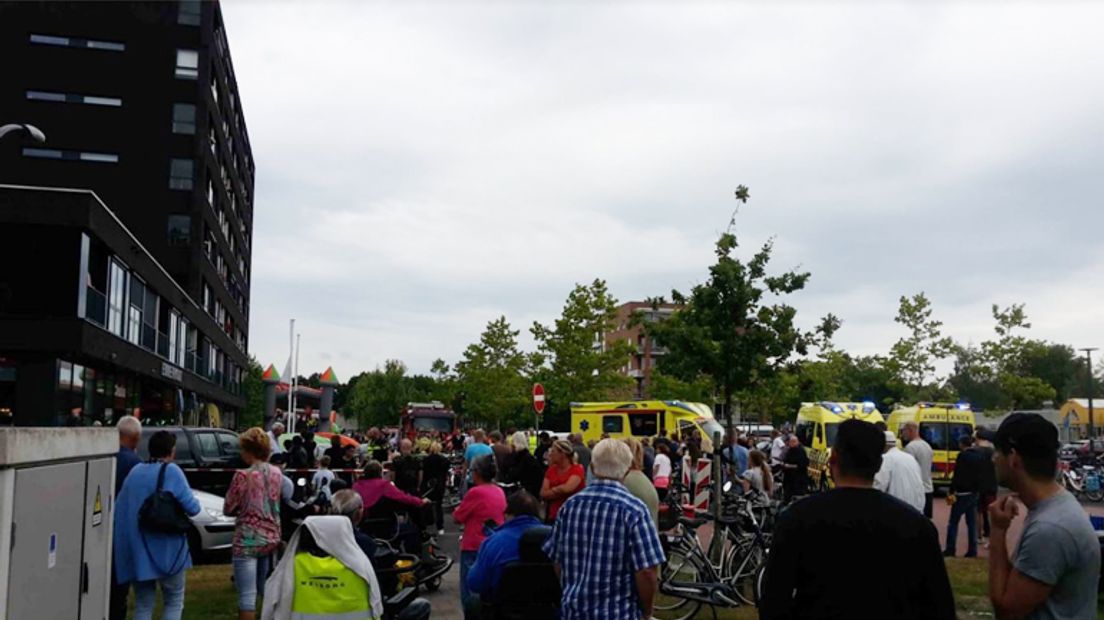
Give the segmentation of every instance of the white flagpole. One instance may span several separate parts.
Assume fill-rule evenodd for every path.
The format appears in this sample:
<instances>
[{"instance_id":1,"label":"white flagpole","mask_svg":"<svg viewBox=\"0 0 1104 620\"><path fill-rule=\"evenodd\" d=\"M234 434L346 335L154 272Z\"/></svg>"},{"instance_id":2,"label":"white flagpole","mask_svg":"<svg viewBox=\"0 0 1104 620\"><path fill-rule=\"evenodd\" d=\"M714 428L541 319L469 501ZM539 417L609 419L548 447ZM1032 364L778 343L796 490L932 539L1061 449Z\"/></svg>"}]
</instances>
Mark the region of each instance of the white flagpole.
<instances>
[{"instance_id":1,"label":"white flagpole","mask_svg":"<svg viewBox=\"0 0 1104 620\"><path fill-rule=\"evenodd\" d=\"M286 428L288 432L294 432L294 427L293 416L294 412L293 407L293 392L292 385L293 377L286 378L289 387L288 396L288 407ZM295 319L291 319L289 329L289 358L294 354L294 327Z\"/></svg>"},{"instance_id":2,"label":"white flagpole","mask_svg":"<svg viewBox=\"0 0 1104 620\"><path fill-rule=\"evenodd\" d=\"M298 387L299 363L299 350L300 334L296 334L295 343L295 352L293 373L294 381L293 386ZM293 407L297 407L297 397L293 401ZM296 414L296 420L297 418L297 412Z\"/></svg>"}]
</instances>

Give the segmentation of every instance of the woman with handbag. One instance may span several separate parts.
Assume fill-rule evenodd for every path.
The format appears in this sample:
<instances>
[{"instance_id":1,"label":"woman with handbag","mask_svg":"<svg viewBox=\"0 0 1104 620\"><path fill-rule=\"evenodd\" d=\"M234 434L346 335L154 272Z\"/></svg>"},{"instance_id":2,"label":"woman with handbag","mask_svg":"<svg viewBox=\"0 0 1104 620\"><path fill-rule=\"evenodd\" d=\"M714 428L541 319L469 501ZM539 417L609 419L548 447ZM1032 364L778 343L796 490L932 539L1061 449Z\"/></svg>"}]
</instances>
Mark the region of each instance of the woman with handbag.
<instances>
[{"instance_id":1,"label":"woman with handbag","mask_svg":"<svg viewBox=\"0 0 1104 620\"><path fill-rule=\"evenodd\" d=\"M187 536L191 524L189 518L199 513L202 507L195 498L182 470L172 462L175 457L175 436L167 431L158 431L149 439L150 462L136 465L127 477L117 498L114 519L114 563L118 585L133 583L135 590L135 607L134 620L152 620L157 586L161 586L163 602L162 620L180 620L184 606L185 572L191 565Z\"/></svg>"},{"instance_id":2,"label":"woman with handbag","mask_svg":"<svg viewBox=\"0 0 1104 620\"><path fill-rule=\"evenodd\" d=\"M239 620L251 620L255 618L258 593L264 593L264 585L271 566L272 555L277 549L281 541L280 503L283 474L277 467L268 464L271 448L267 432L254 426L239 435L240 456L248 468L236 471L225 499L224 514L236 517L233 545L233 561L234 580L238 593Z\"/></svg>"}]
</instances>

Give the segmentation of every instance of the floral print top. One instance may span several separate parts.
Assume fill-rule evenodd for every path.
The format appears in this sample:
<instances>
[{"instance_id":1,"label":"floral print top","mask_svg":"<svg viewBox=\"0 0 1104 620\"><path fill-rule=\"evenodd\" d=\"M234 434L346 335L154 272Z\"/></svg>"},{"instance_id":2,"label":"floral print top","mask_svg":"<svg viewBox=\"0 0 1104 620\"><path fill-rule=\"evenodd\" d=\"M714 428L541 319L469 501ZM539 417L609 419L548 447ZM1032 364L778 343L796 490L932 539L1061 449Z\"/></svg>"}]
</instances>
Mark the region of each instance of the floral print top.
<instances>
[{"instance_id":1,"label":"floral print top","mask_svg":"<svg viewBox=\"0 0 1104 620\"><path fill-rule=\"evenodd\" d=\"M277 548L281 540L280 503L282 478L282 472L274 466L261 462L236 472L225 499L224 514L237 517L233 539L233 555L239 557L256 557L269 555Z\"/></svg>"}]
</instances>

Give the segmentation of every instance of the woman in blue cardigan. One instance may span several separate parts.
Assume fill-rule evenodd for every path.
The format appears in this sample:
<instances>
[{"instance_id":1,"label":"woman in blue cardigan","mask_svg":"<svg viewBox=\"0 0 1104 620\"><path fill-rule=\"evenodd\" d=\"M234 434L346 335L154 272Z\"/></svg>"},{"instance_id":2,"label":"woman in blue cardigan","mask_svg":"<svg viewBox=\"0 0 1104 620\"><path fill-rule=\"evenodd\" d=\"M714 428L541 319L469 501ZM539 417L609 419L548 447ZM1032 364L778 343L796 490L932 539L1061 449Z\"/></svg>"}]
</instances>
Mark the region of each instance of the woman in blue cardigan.
<instances>
[{"instance_id":1,"label":"woman in blue cardigan","mask_svg":"<svg viewBox=\"0 0 1104 620\"><path fill-rule=\"evenodd\" d=\"M158 477L164 463L165 471L162 490L170 491L187 515L194 516L202 509L190 488L182 470L172 462L175 457L175 436L167 431L157 431L149 441L150 462L135 466L128 475L117 498L114 525L114 563L117 583L121 585L133 583L135 588L135 609L134 620L152 620L157 584L161 586L163 601L162 620L180 620L183 610L185 583L185 570L192 565L185 534L165 534L146 531L139 527L139 512L144 502L155 493Z\"/></svg>"}]
</instances>

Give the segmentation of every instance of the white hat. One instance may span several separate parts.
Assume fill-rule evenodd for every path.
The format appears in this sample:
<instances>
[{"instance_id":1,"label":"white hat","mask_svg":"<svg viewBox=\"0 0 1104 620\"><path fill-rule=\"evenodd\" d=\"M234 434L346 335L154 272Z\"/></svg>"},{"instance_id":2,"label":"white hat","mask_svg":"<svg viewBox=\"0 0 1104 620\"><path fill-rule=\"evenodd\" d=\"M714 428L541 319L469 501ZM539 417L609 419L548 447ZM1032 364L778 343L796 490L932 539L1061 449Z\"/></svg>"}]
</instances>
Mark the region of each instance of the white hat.
<instances>
[{"instance_id":1,"label":"white hat","mask_svg":"<svg viewBox=\"0 0 1104 620\"><path fill-rule=\"evenodd\" d=\"M885 441L886 445L896 445L897 441L895 434L891 431L886 430L884 434L885 434Z\"/></svg>"}]
</instances>

